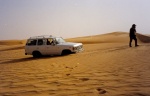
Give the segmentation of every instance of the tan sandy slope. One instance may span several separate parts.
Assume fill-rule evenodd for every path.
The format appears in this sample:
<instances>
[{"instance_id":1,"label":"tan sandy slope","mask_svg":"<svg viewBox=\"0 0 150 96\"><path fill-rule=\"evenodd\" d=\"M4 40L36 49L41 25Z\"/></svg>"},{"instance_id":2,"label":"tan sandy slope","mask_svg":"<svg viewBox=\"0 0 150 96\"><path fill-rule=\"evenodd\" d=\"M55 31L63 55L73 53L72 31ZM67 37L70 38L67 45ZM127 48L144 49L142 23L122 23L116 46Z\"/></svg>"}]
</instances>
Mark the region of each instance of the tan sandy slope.
<instances>
[{"instance_id":1,"label":"tan sandy slope","mask_svg":"<svg viewBox=\"0 0 150 96\"><path fill-rule=\"evenodd\" d=\"M113 33L109 33L100 35L89 36L83 37L74 38L66 39L66 41L75 42L81 42L85 44L105 43L128 43L129 41L129 34L126 32L111 32ZM1 40L0 43L0 45L22 45L23 43L23 46L26 42L26 40ZM137 37L139 42L145 43L149 43L150 41L150 37L148 35L144 35L137 33Z\"/></svg>"},{"instance_id":2,"label":"tan sandy slope","mask_svg":"<svg viewBox=\"0 0 150 96\"><path fill-rule=\"evenodd\" d=\"M1 40L0 43L0 45L14 45L25 44L26 40Z\"/></svg>"},{"instance_id":3,"label":"tan sandy slope","mask_svg":"<svg viewBox=\"0 0 150 96\"><path fill-rule=\"evenodd\" d=\"M10 41L5 42L1 41L0 46L0 96L150 96L150 63L149 59L150 55L150 43L142 43L145 42L150 42L148 36L142 35L138 35L138 41L140 41L140 47L128 47L128 42L129 40L128 33L122 32L116 32L102 35L92 36L69 39L66 41L71 41L80 42L84 43L84 51L80 53L67 55L68 56L54 56L52 57L48 56L40 58L33 58L32 56L28 56L24 55L24 44L16 43L11 44Z\"/></svg>"},{"instance_id":4,"label":"tan sandy slope","mask_svg":"<svg viewBox=\"0 0 150 96\"><path fill-rule=\"evenodd\" d=\"M128 43L129 41L129 34L126 32L115 32L111 33L100 35L91 36L75 38L68 39L67 41L72 41L75 42L73 41L77 42L81 42L85 44L101 43ZM146 43L148 43L150 41L150 37L148 36L137 33L137 37L139 42Z\"/></svg>"}]
</instances>

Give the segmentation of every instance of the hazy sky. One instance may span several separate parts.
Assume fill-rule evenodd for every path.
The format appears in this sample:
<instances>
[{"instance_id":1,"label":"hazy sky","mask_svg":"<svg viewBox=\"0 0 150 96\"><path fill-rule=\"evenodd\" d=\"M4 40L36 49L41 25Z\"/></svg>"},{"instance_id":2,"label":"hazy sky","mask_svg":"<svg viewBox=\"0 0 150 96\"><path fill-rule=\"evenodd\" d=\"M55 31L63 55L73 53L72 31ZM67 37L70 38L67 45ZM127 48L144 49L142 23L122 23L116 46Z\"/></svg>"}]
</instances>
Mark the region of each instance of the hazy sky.
<instances>
[{"instance_id":1,"label":"hazy sky","mask_svg":"<svg viewBox=\"0 0 150 96\"><path fill-rule=\"evenodd\" d=\"M131 25L135 23L137 26L137 31L140 33L145 34L149 34L150 32L150 0L0 0L0 40L11 39L26 39L30 37L31 36L44 35L48 35L61 36L65 38L74 37L78 37L92 35L100 34L117 31L121 31L128 32Z\"/></svg>"}]
</instances>

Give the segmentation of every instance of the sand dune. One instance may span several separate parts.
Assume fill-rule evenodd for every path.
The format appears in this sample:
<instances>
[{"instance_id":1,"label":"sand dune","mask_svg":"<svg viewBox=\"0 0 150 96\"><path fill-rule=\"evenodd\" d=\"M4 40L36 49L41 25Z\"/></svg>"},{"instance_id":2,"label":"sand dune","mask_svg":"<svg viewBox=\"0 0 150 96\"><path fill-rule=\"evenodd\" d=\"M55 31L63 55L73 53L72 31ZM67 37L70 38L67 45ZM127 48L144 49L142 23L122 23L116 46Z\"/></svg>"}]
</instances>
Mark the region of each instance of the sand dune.
<instances>
[{"instance_id":1,"label":"sand dune","mask_svg":"<svg viewBox=\"0 0 150 96\"><path fill-rule=\"evenodd\" d=\"M128 43L129 41L129 34L126 32L113 32L111 33L110 33L99 35L88 36L75 38L66 39L66 41L75 42L82 42L84 44L103 43ZM14 45L25 44L26 42L26 40L2 40L4 41L0 41L0 45ZM150 41L150 37L148 35L144 35L137 33L137 37L140 42L145 43L149 43Z\"/></svg>"},{"instance_id":2,"label":"sand dune","mask_svg":"<svg viewBox=\"0 0 150 96\"><path fill-rule=\"evenodd\" d=\"M140 41L144 43L150 43L150 37L145 35L139 34L137 34L137 36Z\"/></svg>"},{"instance_id":3,"label":"sand dune","mask_svg":"<svg viewBox=\"0 0 150 96\"><path fill-rule=\"evenodd\" d=\"M26 40L1 40L0 43L0 45L14 45L25 44Z\"/></svg>"},{"instance_id":4,"label":"sand dune","mask_svg":"<svg viewBox=\"0 0 150 96\"><path fill-rule=\"evenodd\" d=\"M24 45L16 45L14 46L1 46L0 51L4 51L15 50L24 49Z\"/></svg>"},{"instance_id":5,"label":"sand dune","mask_svg":"<svg viewBox=\"0 0 150 96\"><path fill-rule=\"evenodd\" d=\"M80 38L81 37L77 38L73 38L66 40L69 41L81 42L85 44L102 43L115 43L113 42L118 43L123 43L128 42L128 34L125 32L115 32L111 33L99 35L91 36L82 37Z\"/></svg>"},{"instance_id":6,"label":"sand dune","mask_svg":"<svg viewBox=\"0 0 150 96\"><path fill-rule=\"evenodd\" d=\"M101 43L128 43L129 41L129 33L125 32L112 32L114 33L110 33L101 35L90 36L75 38L67 39L67 41L76 42L81 42L85 44ZM149 43L150 41L150 37L148 36L137 33L137 37L139 42L142 43Z\"/></svg>"},{"instance_id":7,"label":"sand dune","mask_svg":"<svg viewBox=\"0 0 150 96\"><path fill-rule=\"evenodd\" d=\"M0 43L0 51L4 51L13 50L25 49L24 48L26 42L26 40L1 40Z\"/></svg>"},{"instance_id":8,"label":"sand dune","mask_svg":"<svg viewBox=\"0 0 150 96\"><path fill-rule=\"evenodd\" d=\"M150 44L145 42L149 42L149 37L138 34L138 41L142 40L139 47L128 47L128 42L129 40L128 33L122 32L114 32L114 33L92 36L82 37L70 39L66 39L69 41L84 42L84 51L80 53L67 55L68 56L55 56L51 57L49 56L41 58L32 58L32 56L28 56L24 55L24 48L23 50L24 45L19 43L21 41L15 41L16 43L11 44L10 41L0 43L0 96L150 96L150 63L149 59L150 55Z\"/></svg>"}]
</instances>

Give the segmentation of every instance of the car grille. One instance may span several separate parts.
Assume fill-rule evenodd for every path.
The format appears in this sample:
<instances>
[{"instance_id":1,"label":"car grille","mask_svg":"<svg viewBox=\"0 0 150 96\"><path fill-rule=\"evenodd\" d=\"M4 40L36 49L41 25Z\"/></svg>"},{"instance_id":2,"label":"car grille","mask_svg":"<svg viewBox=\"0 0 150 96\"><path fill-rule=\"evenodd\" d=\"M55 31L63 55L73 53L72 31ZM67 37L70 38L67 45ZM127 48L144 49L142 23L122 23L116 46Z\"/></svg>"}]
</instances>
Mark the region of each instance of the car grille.
<instances>
[{"instance_id":1,"label":"car grille","mask_svg":"<svg viewBox=\"0 0 150 96\"><path fill-rule=\"evenodd\" d=\"M77 47L77 51L78 50L82 49L82 45L81 45Z\"/></svg>"}]
</instances>

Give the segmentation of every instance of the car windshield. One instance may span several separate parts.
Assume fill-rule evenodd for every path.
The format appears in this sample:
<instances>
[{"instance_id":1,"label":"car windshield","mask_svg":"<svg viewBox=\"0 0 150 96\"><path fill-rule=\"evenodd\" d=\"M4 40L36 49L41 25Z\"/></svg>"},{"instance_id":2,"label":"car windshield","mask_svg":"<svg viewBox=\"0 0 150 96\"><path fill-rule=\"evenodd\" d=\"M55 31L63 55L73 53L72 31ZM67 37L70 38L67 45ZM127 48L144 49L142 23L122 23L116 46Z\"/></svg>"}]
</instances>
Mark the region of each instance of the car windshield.
<instances>
[{"instance_id":1,"label":"car windshield","mask_svg":"<svg viewBox=\"0 0 150 96\"><path fill-rule=\"evenodd\" d=\"M59 37L58 38L57 36L56 41L59 45L59 43L64 43L65 41L63 38Z\"/></svg>"}]
</instances>

